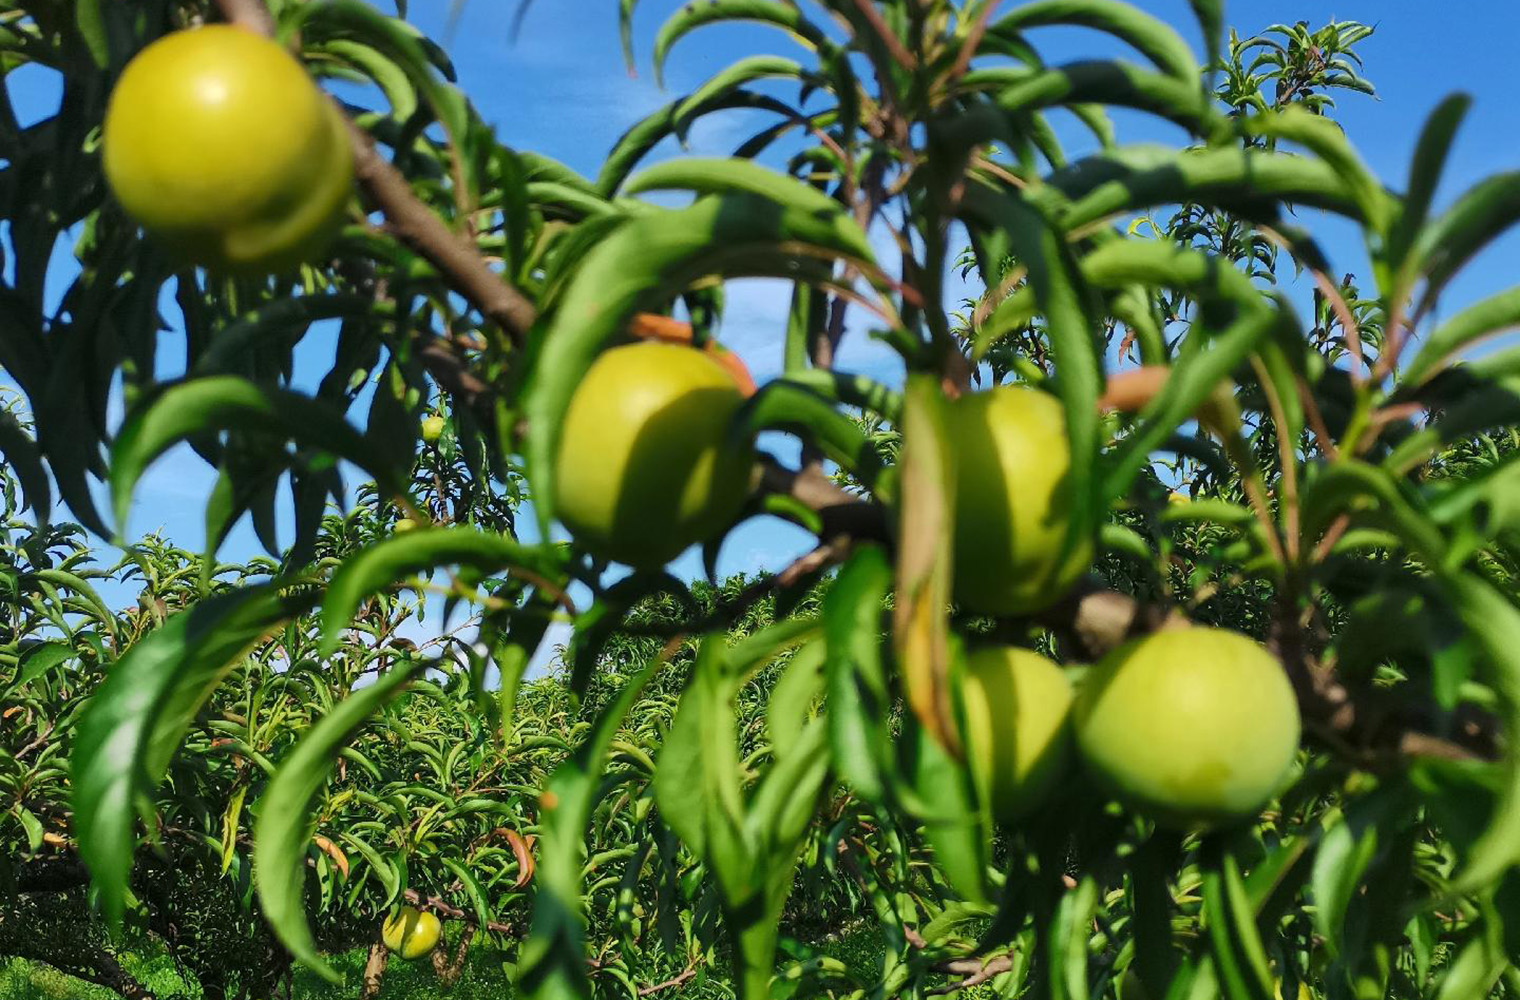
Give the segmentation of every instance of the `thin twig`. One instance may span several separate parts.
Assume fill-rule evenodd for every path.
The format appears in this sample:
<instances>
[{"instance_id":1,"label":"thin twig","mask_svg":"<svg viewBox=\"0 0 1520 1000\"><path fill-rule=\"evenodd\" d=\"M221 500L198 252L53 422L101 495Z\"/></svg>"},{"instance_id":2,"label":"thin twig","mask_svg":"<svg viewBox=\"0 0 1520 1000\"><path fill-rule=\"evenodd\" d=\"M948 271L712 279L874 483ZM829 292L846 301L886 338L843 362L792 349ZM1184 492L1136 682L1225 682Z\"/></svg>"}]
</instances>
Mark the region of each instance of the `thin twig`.
<instances>
[{"instance_id":1,"label":"thin twig","mask_svg":"<svg viewBox=\"0 0 1520 1000\"><path fill-rule=\"evenodd\" d=\"M1286 554L1290 562L1296 564L1299 554L1300 513L1299 508L1298 474L1294 442L1288 441L1284 433L1286 418L1282 402L1264 366L1257 356L1252 356L1251 363L1265 396L1275 426L1281 472L1281 494L1279 501L1285 520L1285 540Z\"/></svg>"},{"instance_id":2,"label":"thin twig","mask_svg":"<svg viewBox=\"0 0 1520 1000\"><path fill-rule=\"evenodd\" d=\"M902 42L892 31L876 8L873 0L854 0L855 4L862 16L877 34L891 56L904 68L911 71L917 68L917 59L904 46Z\"/></svg>"},{"instance_id":3,"label":"thin twig","mask_svg":"<svg viewBox=\"0 0 1520 1000\"><path fill-rule=\"evenodd\" d=\"M479 925L475 914L455 906L436 896L424 896L415 890L407 889L404 893L407 902L417 907L434 912L451 919L474 926ZM485 930L509 936L521 936L522 932L510 924L488 921L484 926Z\"/></svg>"},{"instance_id":4,"label":"thin twig","mask_svg":"<svg viewBox=\"0 0 1520 1000\"><path fill-rule=\"evenodd\" d=\"M681 985L696 975L697 971L696 962L692 961L681 973L661 983L639 988L636 993L640 996L649 996L667 989L673 988Z\"/></svg>"},{"instance_id":5,"label":"thin twig","mask_svg":"<svg viewBox=\"0 0 1520 1000\"><path fill-rule=\"evenodd\" d=\"M988 0L979 17L968 33L960 49L955 63L951 70L946 82L946 90L952 90L967 70L979 44L985 35L992 15L1002 0Z\"/></svg>"},{"instance_id":6,"label":"thin twig","mask_svg":"<svg viewBox=\"0 0 1520 1000\"><path fill-rule=\"evenodd\" d=\"M938 967L940 971L966 977L960 981L946 984L928 991L928 995L944 995L980 985L1013 968L1013 956L1010 952L985 959L958 959L945 962Z\"/></svg>"}]
</instances>

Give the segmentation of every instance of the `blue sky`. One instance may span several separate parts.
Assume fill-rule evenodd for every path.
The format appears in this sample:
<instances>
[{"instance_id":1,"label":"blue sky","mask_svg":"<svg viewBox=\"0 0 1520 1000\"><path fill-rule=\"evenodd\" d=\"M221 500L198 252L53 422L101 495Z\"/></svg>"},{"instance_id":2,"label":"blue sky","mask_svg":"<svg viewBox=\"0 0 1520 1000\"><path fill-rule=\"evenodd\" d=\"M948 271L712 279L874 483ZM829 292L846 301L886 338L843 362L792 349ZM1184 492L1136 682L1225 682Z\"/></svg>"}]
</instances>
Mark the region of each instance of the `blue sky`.
<instances>
[{"instance_id":1,"label":"blue sky","mask_svg":"<svg viewBox=\"0 0 1520 1000\"><path fill-rule=\"evenodd\" d=\"M680 5L672 0L643 0L636 17L637 77L629 78L620 54L615 0L533 0L516 43L508 36L515 1L467 0L450 31L451 0L412 0L411 18L425 33L443 40L457 66L461 85L506 143L555 157L583 173L594 175L607 149L628 126L741 56L767 51L807 58L781 33L757 27L707 27L676 46L667 68L665 91L656 86L648 67L651 41L660 22ZM1376 174L1399 189L1423 118L1442 96L1463 89L1477 97L1439 195L1443 203L1482 176L1520 167L1520 103L1513 97L1520 79L1513 57L1514 40L1520 37L1520 4L1512 0L1464 0L1435 7L1419 0L1352 0L1332 5L1313 0L1234 3L1225 16L1245 36L1273 22L1355 20L1376 25L1376 33L1359 47L1379 97L1340 97L1337 117ZM134 535L160 528L192 551L202 545L202 505L213 477L193 456L180 451L159 462L142 485L129 528ZM734 284L720 336L743 355L759 378L777 373L787 292L776 283L753 281ZM807 547L806 535L779 522L764 520L741 529L726 543L721 572L777 569ZM1450 289L1446 311L1520 281L1520 238L1511 236L1471 267ZM1094 32L1060 28L1030 34L1050 63L1123 51ZM1337 271L1366 272L1357 233L1335 220L1307 219L1331 253ZM39 117L57 106L57 86L43 71L22 70L8 82L18 105ZM689 152L699 155L725 155L750 132L753 119L730 119L694 129ZM895 366L857 332L846 341L843 365L892 379ZM1131 114L1117 117L1121 141L1182 141L1181 132ZM1186 0L1144 0L1137 5L1172 24L1199 46ZM302 379L316 380L333 347L330 335L316 333L303 345ZM223 549L224 558L244 558L258 550L245 523ZM700 571L691 553L676 568L688 576ZM1073 131L1072 152L1082 152L1082 139Z\"/></svg>"}]
</instances>

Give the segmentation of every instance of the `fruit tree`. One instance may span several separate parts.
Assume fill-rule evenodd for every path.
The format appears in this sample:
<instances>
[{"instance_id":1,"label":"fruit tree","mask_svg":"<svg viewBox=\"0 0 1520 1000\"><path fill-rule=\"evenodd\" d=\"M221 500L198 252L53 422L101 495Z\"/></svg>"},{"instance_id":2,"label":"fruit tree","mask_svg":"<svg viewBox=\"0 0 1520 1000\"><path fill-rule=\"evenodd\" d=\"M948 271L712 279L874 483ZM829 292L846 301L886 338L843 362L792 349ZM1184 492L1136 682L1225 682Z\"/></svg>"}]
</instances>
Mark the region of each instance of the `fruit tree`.
<instances>
[{"instance_id":1,"label":"fruit tree","mask_svg":"<svg viewBox=\"0 0 1520 1000\"><path fill-rule=\"evenodd\" d=\"M974 996L1468 1000L1520 989L1520 541L1507 519L1520 478L1520 347L1499 337L1520 323L1520 287L1464 302L1456 278L1520 220L1520 173L1436 194L1470 98L1455 94L1429 108L1405 177L1376 178L1333 118L1336 98L1364 92L1355 22L1228 32L1219 0L1191 0L1195 24L1173 26L1122 0L713 0L615 5L629 49L654 14L653 72L724 23L759 48L635 123L586 177L480 117L441 44L409 25L404 0L0 0L0 74L43 66L63 80L60 107L30 125L0 102L0 349L4 524L0 526L0 948L142 996L117 954L135 935L169 951L210 996L268 997L295 965L330 976L335 954L366 947L365 996L378 991L391 952L455 980L472 950L499 957L517 992L536 1000L649 995L711 980L741 998ZM127 516L149 466L184 445L211 469L203 553L127 536ZM791 522L811 538L807 552L755 578L716 580L724 539L762 517ZM774 379L725 341L726 287L765 278L789 304L764 346ZM753 131L724 158L674 149L709 118ZM1060 65L1042 55L1048 27L1084 28L1100 57ZM243 565L217 559L244 517L270 554ZM1364 262L1332 259L1328 230L1359 233ZM1154 120L1180 137L1169 147L1125 135ZM889 365L851 371L850 349L868 342ZM122 613L99 596L106 582L141 595ZM866 960L838 957L844 934L869 940ZM710 578L671 570L693 548Z\"/></svg>"}]
</instances>

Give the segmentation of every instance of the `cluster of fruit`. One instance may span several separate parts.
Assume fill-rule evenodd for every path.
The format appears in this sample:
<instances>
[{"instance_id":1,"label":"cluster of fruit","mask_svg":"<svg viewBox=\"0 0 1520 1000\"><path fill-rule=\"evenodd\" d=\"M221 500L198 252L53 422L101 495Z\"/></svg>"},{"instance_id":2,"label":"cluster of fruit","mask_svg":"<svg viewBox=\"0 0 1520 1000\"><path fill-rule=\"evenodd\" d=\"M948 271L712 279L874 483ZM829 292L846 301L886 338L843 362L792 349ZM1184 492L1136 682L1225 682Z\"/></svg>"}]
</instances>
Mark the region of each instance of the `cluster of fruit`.
<instances>
[{"instance_id":1,"label":"cluster of fruit","mask_svg":"<svg viewBox=\"0 0 1520 1000\"><path fill-rule=\"evenodd\" d=\"M981 771L996 814L1007 823L1025 817L1041 800L1071 758L1071 744L1100 785L1164 824L1192 829L1255 815L1278 788L1296 757L1300 724L1295 696L1279 664L1252 640L1228 630L1190 627L1160 631L1117 649L1083 674L1075 688L1061 667L1033 652L1009 646L973 652L960 691L971 761ZM657 568L690 545L711 536L737 516L750 486L752 455L731 443L729 427L744 398L733 377L707 353L670 344L644 343L612 348L601 355L571 399L557 458L556 511L578 541L603 555L638 568ZM954 475L954 598L965 608L989 615L1028 615L1064 596L1091 563L1092 539L1070 540L1069 449L1063 410L1053 397L1029 388L1001 387L962 396L947 405L947 428Z\"/></svg>"},{"instance_id":2,"label":"cluster of fruit","mask_svg":"<svg viewBox=\"0 0 1520 1000\"><path fill-rule=\"evenodd\" d=\"M1292 764L1300 735L1295 697L1279 665L1253 641L1229 631L1192 627L1159 632L1117 649L1072 684L1060 667L1027 650L1001 646L972 653L960 692L968 746L999 818L1011 822L1029 815L1066 766L1073 746L1099 784L1160 822L1190 829L1253 815L1268 801ZM313 258L345 218L354 183L351 147L343 117L287 51L268 39L231 27L207 27L171 35L148 47L126 68L113 95L104 132L104 167L112 189L127 212L189 262L228 272L270 272ZM609 349L593 364L569 403L556 462L555 510L578 541L595 552L638 569L658 569L692 544L714 536L738 515L751 489L754 453L730 438L730 425L745 400L741 384L714 354L671 343L644 342ZM954 593L963 608L989 615L1029 615L1068 592L1092 561L1092 539L1072 529L1068 488L1071 455L1063 412L1054 398L1033 389L1002 387L956 398L945 408L954 482ZM386 925L386 942L402 954L430 952L438 937L436 917L407 908ZM435 414L425 428L425 439L437 441L444 421Z\"/></svg>"}]
</instances>

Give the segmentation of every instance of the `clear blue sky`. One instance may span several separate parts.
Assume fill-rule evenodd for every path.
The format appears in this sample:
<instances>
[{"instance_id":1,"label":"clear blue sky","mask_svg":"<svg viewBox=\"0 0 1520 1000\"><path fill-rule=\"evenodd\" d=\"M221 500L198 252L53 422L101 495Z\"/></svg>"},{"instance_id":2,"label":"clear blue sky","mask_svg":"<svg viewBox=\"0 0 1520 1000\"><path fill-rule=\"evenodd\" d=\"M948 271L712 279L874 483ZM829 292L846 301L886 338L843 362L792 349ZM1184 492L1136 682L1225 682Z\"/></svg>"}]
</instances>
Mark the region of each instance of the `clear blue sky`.
<instances>
[{"instance_id":1,"label":"clear blue sky","mask_svg":"<svg viewBox=\"0 0 1520 1000\"><path fill-rule=\"evenodd\" d=\"M647 68L651 40L660 22L681 5L673 0L643 0L635 22L640 74L630 80L621 58L614 0L534 0L516 44L508 36L515 1L465 0L458 21L448 30L452 0L412 0L411 17L424 32L443 40L456 62L462 86L505 143L553 156L593 176L608 148L630 124L741 56L758 52L799 53L785 34L757 27L708 27L675 46L662 92ZM1348 0L1332 6L1318 0L1277 0L1230 5L1226 19L1247 36L1273 22L1303 19L1316 27L1333 17L1375 24L1377 31L1359 47L1378 98L1346 94L1336 115L1376 174L1400 189L1423 116L1448 92L1464 89L1477 97L1439 195L1443 204L1475 180L1494 172L1520 168L1520 72L1514 61L1514 43L1520 36L1520 1L1468 0L1436 6L1416 0ZM163 460L143 483L131 521L133 534L161 528L191 550L202 544L202 505L213 478L197 459L182 450ZM721 334L762 378L778 371L786 291L772 282L745 282L734 285ZM743 527L725 546L721 572L779 568L807 546L806 535L777 521ZM1520 281L1520 239L1512 235L1467 271L1450 290L1446 311ZM1079 29L1042 29L1031 35L1051 63L1123 51L1098 35ZM39 116L57 106L57 86L44 71L26 69L12 75L9 85L19 105ZM1366 272L1356 232L1331 220L1311 220L1340 271ZM752 120L732 120L695 129L689 151L699 155L726 155L749 131ZM856 335L845 344L844 365L892 378L891 361ZM1121 141L1179 141L1181 133L1128 114L1118 119ZM1186 0L1143 0L1138 5L1176 26L1198 46ZM330 336L308 337L299 379L314 382L331 352ZM241 558L258 550L245 523L224 548L224 557ZM687 555L677 568L688 576L698 573L695 555Z\"/></svg>"}]
</instances>

